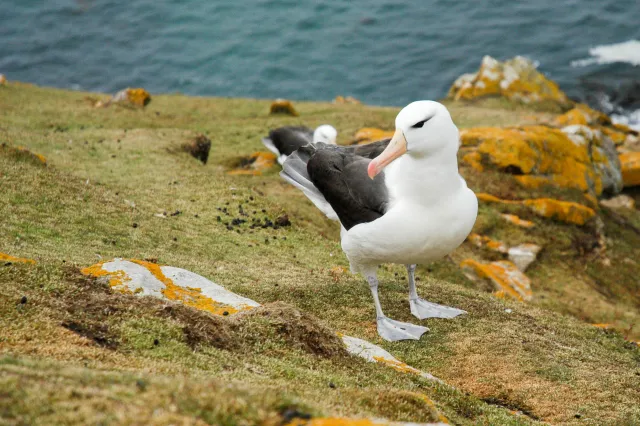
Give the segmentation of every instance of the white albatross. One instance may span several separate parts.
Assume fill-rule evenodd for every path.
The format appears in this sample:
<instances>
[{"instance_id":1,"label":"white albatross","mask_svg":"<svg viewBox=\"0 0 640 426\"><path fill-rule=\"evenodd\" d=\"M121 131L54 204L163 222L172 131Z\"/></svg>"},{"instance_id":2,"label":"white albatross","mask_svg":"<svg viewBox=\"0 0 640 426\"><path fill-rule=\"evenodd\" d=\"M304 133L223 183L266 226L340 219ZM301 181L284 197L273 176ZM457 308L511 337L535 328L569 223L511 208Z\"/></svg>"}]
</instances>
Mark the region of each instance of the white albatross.
<instances>
[{"instance_id":1,"label":"white albatross","mask_svg":"<svg viewBox=\"0 0 640 426\"><path fill-rule=\"evenodd\" d=\"M414 276L416 264L427 263L444 257L460 245L471 231L477 217L477 199L458 172L457 155L459 144L458 130L443 104L431 101L416 101L407 106L396 116L396 131L391 141L381 141L385 148L371 160L367 154L359 155L357 147L342 147L318 143L309 144L292 153L283 165L282 177L303 191L308 198L329 217L341 221L341 246L349 260L352 272L362 274L368 282L375 303L378 331L381 337L390 341L419 338L429 328L393 320L384 315L378 296L377 266L382 263L406 264L409 281L409 298L411 313L418 318L452 318L466 311L429 302L418 297Z\"/></svg>"},{"instance_id":2,"label":"white albatross","mask_svg":"<svg viewBox=\"0 0 640 426\"><path fill-rule=\"evenodd\" d=\"M320 142L335 145L337 137L337 130L331 125L325 124L316 128L315 131L305 126L286 126L270 130L268 136L261 139L263 143L271 152L277 155L278 162L282 165L288 156L301 147L310 143Z\"/></svg>"}]
</instances>

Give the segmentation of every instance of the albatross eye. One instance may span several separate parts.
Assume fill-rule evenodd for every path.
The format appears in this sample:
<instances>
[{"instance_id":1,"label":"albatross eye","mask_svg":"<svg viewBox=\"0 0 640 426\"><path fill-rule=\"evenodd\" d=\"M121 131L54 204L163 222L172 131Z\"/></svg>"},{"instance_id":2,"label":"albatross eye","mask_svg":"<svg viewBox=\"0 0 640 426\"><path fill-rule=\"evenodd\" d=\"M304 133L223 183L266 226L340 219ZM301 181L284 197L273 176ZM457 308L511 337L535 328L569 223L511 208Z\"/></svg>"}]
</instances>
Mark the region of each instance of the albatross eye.
<instances>
[{"instance_id":1,"label":"albatross eye","mask_svg":"<svg viewBox=\"0 0 640 426\"><path fill-rule=\"evenodd\" d=\"M411 128L422 128L423 126L429 119L425 119L425 120L420 121L411 126Z\"/></svg>"}]
</instances>

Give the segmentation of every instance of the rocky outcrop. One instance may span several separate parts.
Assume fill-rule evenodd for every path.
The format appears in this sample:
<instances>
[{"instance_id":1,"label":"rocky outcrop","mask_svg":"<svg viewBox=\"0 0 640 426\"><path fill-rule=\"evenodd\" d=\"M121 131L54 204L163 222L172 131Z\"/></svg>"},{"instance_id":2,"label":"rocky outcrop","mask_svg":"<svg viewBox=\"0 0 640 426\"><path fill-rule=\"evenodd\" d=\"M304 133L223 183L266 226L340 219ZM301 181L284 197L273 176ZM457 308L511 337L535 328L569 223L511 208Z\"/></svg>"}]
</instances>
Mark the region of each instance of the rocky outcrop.
<instances>
[{"instance_id":1,"label":"rocky outcrop","mask_svg":"<svg viewBox=\"0 0 640 426\"><path fill-rule=\"evenodd\" d=\"M574 108L559 116L554 119L551 124L561 128L574 125L588 126L599 130L610 139L617 146L626 145L636 143L639 139L638 133L625 125L613 123L609 116L599 111L597 111L584 104L577 104Z\"/></svg>"},{"instance_id":2,"label":"rocky outcrop","mask_svg":"<svg viewBox=\"0 0 640 426\"><path fill-rule=\"evenodd\" d=\"M530 301L532 298L532 292L529 278L520 271L515 264L509 261L499 261L488 263L479 262L472 259L465 259L460 265L463 271L468 277L474 281L484 280L488 282L498 291L520 301Z\"/></svg>"},{"instance_id":3,"label":"rocky outcrop","mask_svg":"<svg viewBox=\"0 0 640 426\"><path fill-rule=\"evenodd\" d=\"M640 185L640 152L628 152L620 154L619 159L621 164L622 178L625 186L629 187L636 186Z\"/></svg>"},{"instance_id":4,"label":"rocky outcrop","mask_svg":"<svg viewBox=\"0 0 640 426\"><path fill-rule=\"evenodd\" d=\"M548 79L536 69L535 64L528 59L518 56L505 62L501 62L489 56L485 56L482 60L478 73L465 74L459 77L453 84L448 93L449 98L457 100L470 100L490 96L501 96L510 100L522 102L527 104L538 103L550 103L562 109L570 108L573 103L559 87L556 83Z\"/></svg>"},{"instance_id":5,"label":"rocky outcrop","mask_svg":"<svg viewBox=\"0 0 640 426\"><path fill-rule=\"evenodd\" d=\"M485 248L491 251L507 255L509 260L517 266L523 272L528 268L530 264L536 260L537 256L541 249L541 247L535 244L529 243L525 243L510 247L504 242L495 240L487 236L486 236L473 233L468 236L468 240L477 247L481 248Z\"/></svg>"},{"instance_id":6,"label":"rocky outcrop","mask_svg":"<svg viewBox=\"0 0 640 426\"><path fill-rule=\"evenodd\" d=\"M299 116L299 114L294 107L291 101L283 99L276 99L270 106L270 114L274 115L275 114L282 114L294 116Z\"/></svg>"},{"instance_id":7,"label":"rocky outcrop","mask_svg":"<svg viewBox=\"0 0 640 426\"><path fill-rule=\"evenodd\" d=\"M233 175L260 175L264 171L276 164L277 157L274 153L268 152L256 152L246 157L242 158L236 168L226 173Z\"/></svg>"},{"instance_id":8,"label":"rocky outcrop","mask_svg":"<svg viewBox=\"0 0 640 426\"><path fill-rule=\"evenodd\" d=\"M462 160L476 169L481 169L483 165L495 167L506 172L517 174L516 179L523 185L530 187L539 187L546 184L567 188L575 188L597 196L604 192L617 193L622 189L622 177L618 158L613 144L609 138L601 132L582 125L567 126L561 130L539 125L501 128L491 127L465 129L460 132L461 146L468 151Z\"/></svg>"},{"instance_id":9,"label":"rocky outcrop","mask_svg":"<svg viewBox=\"0 0 640 426\"><path fill-rule=\"evenodd\" d=\"M505 200L486 193L477 193L476 195L480 201L495 203L518 205L525 206L538 215L544 217L578 225L583 225L596 216L596 212L592 209L583 205L573 202L568 202L546 198L518 200Z\"/></svg>"},{"instance_id":10,"label":"rocky outcrop","mask_svg":"<svg viewBox=\"0 0 640 426\"><path fill-rule=\"evenodd\" d=\"M614 209L628 209L632 210L635 209L635 200L631 197L627 195L623 194L612 198L600 201L600 205L601 205L607 208Z\"/></svg>"},{"instance_id":11,"label":"rocky outcrop","mask_svg":"<svg viewBox=\"0 0 640 426\"><path fill-rule=\"evenodd\" d=\"M7 80L5 76L6 75L0 74L0 86L3 86L7 84Z\"/></svg>"},{"instance_id":12,"label":"rocky outcrop","mask_svg":"<svg viewBox=\"0 0 640 426\"><path fill-rule=\"evenodd\" d=\"M367 128L369 127L359 129L354 136L353 143L359 144L363 144L372 142L387 138L391 138L395 132L391 130L389 131L377 128Z\"/></svg>"}]
</instances>

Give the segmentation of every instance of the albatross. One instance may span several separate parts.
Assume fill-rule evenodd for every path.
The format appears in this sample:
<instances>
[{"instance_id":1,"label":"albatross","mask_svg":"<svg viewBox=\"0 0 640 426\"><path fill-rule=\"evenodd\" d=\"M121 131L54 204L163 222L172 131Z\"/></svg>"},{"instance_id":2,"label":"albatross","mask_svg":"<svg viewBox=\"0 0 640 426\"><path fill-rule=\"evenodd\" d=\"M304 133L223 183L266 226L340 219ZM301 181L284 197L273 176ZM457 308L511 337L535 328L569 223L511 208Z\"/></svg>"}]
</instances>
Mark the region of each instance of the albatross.
<instances>
[{"instance_id":1,"label":"albatross","mask_svg":"<svg viewBox=\"0 0 640 426\"><path fill-rule=\"evenodd\" d=\"M269 135L262 139L263 144L272 152L278 156L278 162L282 165L288 156L301 147L310 143L321 142L334 145L336 144L337 132L333 126L326 124L316 127L315 131L305 126L286 126L270 130Z\"/></svg>"},{"instance_id":2,"label":"albatross","mask_svg":"<svg viewBox=\"0 0 640 426\"><path fill-rule=\"evenodd\" d=\"M367 280L375 303L377 330L381 337L389 341L419 339L428 327L393 320L384 315L378 296L377 267L383 263L405 264L408 273L410 312L419 319L432 318L453 318L466 311L426 301L418 296L415 281L415 265L430 262L444 257L460 245L471 231L477 217L477 199L458 172L457 153L459 145L459 133L446 107L434 101L416 101L401 110L395 121L396 130L391 140L377 142L374 147L343 147L321 143L311 143L300 148L291 154L283 164L282 177L300 189L328 217L339 221L341 225L341 246L349 261L352 273L361 273Z\"/></svg>"}]
</instances>

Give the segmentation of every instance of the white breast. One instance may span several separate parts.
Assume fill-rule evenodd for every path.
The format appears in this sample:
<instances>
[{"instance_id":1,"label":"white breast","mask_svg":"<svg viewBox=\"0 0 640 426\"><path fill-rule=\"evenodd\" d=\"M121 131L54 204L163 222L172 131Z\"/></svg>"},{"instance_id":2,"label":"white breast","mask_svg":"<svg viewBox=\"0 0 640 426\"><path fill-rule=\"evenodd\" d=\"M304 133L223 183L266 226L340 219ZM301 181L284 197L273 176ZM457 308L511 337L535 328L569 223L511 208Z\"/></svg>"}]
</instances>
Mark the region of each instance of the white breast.
<instances>
[{"instance_id":1,"label":"white breast","mask_svg":"<svg viewBox=\"0 0 640 426\"><path fill-rule=\"evenodd\" d=\"M427 263L442 258L460 245L472 229L477 215L477 197L464 184L457 191L440 200L437 204L426 206L411 200L401 201L396 204L382 217L372 222L355 226L343 235L342 246L352 265L353 271L359 271L363 268L384 263L417 264Z\"/></svg>"}]
</instances>

